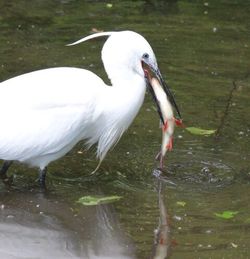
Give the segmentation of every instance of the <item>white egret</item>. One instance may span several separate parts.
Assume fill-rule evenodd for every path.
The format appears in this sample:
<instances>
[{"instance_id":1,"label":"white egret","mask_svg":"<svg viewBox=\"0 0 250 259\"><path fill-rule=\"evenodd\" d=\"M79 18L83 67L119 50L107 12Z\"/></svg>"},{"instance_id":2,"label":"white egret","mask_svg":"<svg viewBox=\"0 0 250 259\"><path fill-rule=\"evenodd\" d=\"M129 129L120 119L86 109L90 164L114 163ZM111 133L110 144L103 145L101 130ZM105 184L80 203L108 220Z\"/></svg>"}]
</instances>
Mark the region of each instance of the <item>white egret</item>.
<instances>
[{"instance_id":1,"label":"white egret","mask_svg":"<svg viewBox=\"0 0 250 259\"><path fill-rule=\"evenodd\" d=\"M84 38L70 45L77 44L90 39L102 36L108 37L102 49L102 60L107 74L111 82L111 86L105 84L101 78L88 70L70 67L51 68L32 72L9 79L0 84L0 115L2 123L0 127L0 159L5 160L1 172L5 174L12 161L18 161L40 169L39 181L44 186L47 166L50 162L62 157L80 141L85 140L88 148L97 142L97 157L101 162L109 150L119 139L132 122L143 102L147 83L154 97L148 78L149 73L153 73L160 81L170 101L180 115L178 108L169 89L163 81L153 50L145 38L136 32L128 31L119 32L109 32L97 33ZM162 119L161 111L156 99L154 98L156 102L161 119Z\"/></svg>"}]
</instances>

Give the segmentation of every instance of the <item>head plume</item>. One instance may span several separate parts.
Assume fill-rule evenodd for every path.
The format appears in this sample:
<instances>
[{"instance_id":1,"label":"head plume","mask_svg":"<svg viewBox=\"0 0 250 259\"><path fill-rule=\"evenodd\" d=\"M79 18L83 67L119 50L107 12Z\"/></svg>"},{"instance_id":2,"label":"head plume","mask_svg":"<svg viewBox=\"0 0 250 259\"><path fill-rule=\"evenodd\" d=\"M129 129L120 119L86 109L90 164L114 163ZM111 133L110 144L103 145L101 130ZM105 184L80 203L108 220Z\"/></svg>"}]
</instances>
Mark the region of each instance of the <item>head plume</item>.
<instances>
[{"instance_id":1,"label":"head plume","mask_svg":"<svg viewBox=\"0 0 250 259\"><path fill-rule=\"evenodd\" d=\"M88 40L99 37L108 37L117 32L98 32L100 33L96 33L85 37L77 41L70 44L65 45L67 46L71 46L76 45Z\"/></svg>"},{"instance_id":2,"label":"head plume","mask_svg":"<svg viewBox=\"0 0 250 259\"><path fill-rule=\"evenodd\" d=\"M113 85L116 79L120 80L124 75L127 79L129 71L133 73L135 71L144 78L144 74L141 63L141 59L144 53L149 54L151 58L153 63L157 66L155 56L151 47L144 37L137 33L129 30L123 31L100 32L90 35L83 38L73 43L66 45L69 46L76 45L88 40L93 39L99 37L108 37L102 48L102 60L107 74ZM126 69L126 73L124 72Z\"/></svg>"}]
</instances>

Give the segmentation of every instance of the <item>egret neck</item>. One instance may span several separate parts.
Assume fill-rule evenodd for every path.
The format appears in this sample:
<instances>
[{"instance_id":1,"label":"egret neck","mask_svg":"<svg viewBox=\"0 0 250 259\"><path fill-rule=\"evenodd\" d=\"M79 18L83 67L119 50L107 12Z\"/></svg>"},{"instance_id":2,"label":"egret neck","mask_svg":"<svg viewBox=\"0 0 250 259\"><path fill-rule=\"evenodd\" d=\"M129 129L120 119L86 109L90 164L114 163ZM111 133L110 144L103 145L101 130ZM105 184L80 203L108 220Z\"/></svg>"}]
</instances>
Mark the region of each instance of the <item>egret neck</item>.
<instances>
[{"instance_id":1,"label":"egret neck","mask_svg":"<svg viewBox=\"0 0 250 259\"><path fill-rule=\"evenodd\" d=\"M146 89L146 85L145 80L141 75L132 71L124 71L123 75L119 70L119 76L111 78L112 86L107 86L105 94L102 99L103 106L103 111L101 121L103 122L101 126L100 137L98 142L97 155L102 161L103 159L110 148L112 146L119 140L123 133L130 125L137 114L143 102L145 94Z\"/></svg>"}]
</instances>

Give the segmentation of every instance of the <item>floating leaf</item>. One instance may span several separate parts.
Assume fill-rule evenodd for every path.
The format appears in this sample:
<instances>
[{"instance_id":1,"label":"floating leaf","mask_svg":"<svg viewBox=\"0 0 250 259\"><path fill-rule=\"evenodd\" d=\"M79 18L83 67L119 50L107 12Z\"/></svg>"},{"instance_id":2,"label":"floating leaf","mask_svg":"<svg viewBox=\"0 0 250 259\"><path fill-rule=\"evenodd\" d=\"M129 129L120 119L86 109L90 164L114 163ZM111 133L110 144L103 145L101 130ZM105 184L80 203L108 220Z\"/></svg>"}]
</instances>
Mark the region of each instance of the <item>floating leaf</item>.
<instances>
[{"instance_id":1,"label":"floating leaf","mask_svg":"<svg viewBox=\"0 0 250 259\"><path fill-rule=\"evenodd\" d=\"M185 129L192 134L197 135L201 135L208 136L213 134L217 131L212 129L206 130L208 129L203 129L195 127L186 127Z\"/></svg>"},{"instance_id":2,"label":"floating leaf","mask_svg":"<svg viewBox=\"0 0 250 259\"><path fill-rule=\"evenodd\" d=\"M233 248L237 248L238 246L238 245L232 242L231 243L231 244Z\"/></svg>"},{"instance_id":3,"label":"floating leaf","mask_svg":"<svg viewBox=\"0 0 250 259\"><path fill-rule=\"evenodd\" d=\"M101 204L114 202L119 200L123 197L114 195L114 196L101 197L93 196L84 196L80 198L77 202L78 203L80 203L86 206L93 206Z\"/></svg>"},{"instance_id":4,"label":"floating leaf","mask_svg":"<svg viewBox=\"0 0 250 259\"><path fill-rule=\"evenodd\" d=\"M113 6L113 4L109 3L107 3L106 6L108 8L112 8Z\"/></svg>"},{"instance_id":5,"label":"floating leaf","mask_svg":"<svg viewBox=\"0 0 250 259\"><path fill-rule=\"evenodd\" d=\"M233 217L239 213L238 211L224 211L221 213L214 213L215 215L216 216L220 218L227 219L235 218Z\"/></svg>"},{"instance_id":6,"label":"floating leaf","mask_svg":"<svg viewBox=\"0 0 250 259\"><path fill-rule=\"evenodd\" d=\"M185 201L177 201L176 204L183 207L187 204L186 203Z\"/></svg>"}]
</instances>

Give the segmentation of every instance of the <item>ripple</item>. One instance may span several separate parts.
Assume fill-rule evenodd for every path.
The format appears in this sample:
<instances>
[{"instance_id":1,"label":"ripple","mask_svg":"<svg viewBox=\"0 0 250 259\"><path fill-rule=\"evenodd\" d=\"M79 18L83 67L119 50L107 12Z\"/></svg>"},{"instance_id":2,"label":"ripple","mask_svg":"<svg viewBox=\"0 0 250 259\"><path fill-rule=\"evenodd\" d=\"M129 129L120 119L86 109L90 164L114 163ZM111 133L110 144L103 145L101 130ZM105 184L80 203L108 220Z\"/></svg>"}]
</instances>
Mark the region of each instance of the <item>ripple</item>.
<instances>
[{"instance_id":1,"label":"ripple","mask_svg":"<svg viewBox=\"0 0 250 259\"><path fill-rule=\"evenodd\" d=\"M167 168L163 170L163 174L160 176L166 181L170 181L175 183L177 181L185 181L186 183L203 184L209 187L223 187L229 185L233 183L235 179L235 172L233 168L225 163L220 159L210 153L204 155L204 153L200 154L201 155L192 153L192 157L186 158L190 154L187 152L181 154L183 155L178 156L178 161L183 161L169 164Z\"/></svg>"}]
</instances>

